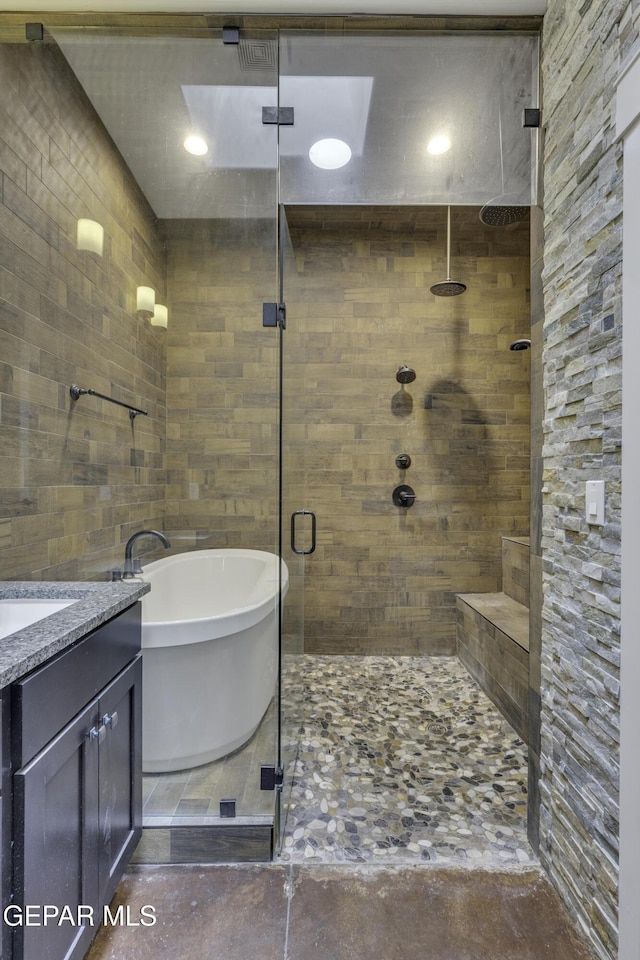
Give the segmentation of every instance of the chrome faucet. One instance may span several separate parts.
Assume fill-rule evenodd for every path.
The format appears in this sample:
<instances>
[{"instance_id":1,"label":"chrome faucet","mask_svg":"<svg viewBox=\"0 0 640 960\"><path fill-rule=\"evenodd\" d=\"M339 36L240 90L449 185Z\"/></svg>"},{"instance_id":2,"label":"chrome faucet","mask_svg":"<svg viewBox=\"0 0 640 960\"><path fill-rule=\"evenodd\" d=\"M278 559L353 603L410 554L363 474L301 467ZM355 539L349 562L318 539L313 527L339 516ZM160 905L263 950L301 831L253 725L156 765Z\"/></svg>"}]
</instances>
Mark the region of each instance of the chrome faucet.
<instances>
[{"instance_id":1,"label":"chrome faucet","mask_svg":"<svg viewBox=\"0 0 640 960\"><path fill-rule=\"evenodd\" d=\"M142 572L140 559L133 560L132 553L133 545L138 538L145 536L153 536L159 539L167 550L171 546L170 541L160 532L152 530L142 530L131 536L127 542L125 549L125 559L123 575L123 579L130 578Z\"/></svg>"}]
</instances>

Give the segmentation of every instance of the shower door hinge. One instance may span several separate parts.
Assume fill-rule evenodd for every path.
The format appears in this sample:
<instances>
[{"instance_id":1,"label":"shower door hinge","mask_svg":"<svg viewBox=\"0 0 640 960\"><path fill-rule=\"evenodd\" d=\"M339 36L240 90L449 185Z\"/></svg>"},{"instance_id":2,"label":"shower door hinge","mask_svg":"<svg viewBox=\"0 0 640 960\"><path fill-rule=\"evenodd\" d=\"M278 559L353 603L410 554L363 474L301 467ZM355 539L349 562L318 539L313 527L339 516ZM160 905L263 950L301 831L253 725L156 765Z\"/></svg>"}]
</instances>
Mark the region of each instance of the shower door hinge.
<instances>
[{"instance_id":1,"label":"shower door hinge","mask_svg":"<svg viewBox=\"0 0 640 960\"><path fill-rule=\"evenodd\" d=\"M240 42L240 34L239 27L226 25L222 29L222 38L223 44L232 45L238 45Z\"/></svg>"},{"instance_id":2,"label":"shower door hinge","mask_svg":"<svg viewBox=\"0 0 640 960\"><path fill-rule=\"evenodd\" d=\"M271 303L267 302L263 304L263 327L279 327L282 329L286 329L286 305L283 303Z\"/></svg>"},{"instance_id":3,"label":"shower door hinge","mask_svg":"<svg viewBox=\"0 0 640 960\"><path fill-rule=\"evenodd\" d=\"M262 124L294 125L294 107L263 106L262 111Z\"/></svg>"},{"instance_id":4,"label":"shower door hinge","mask_svg":"<svg viewBox=\"0 0 640 960\"><path fill-rule=\"evenodd\" d=\"M221 799L219 803L219 812L220 818L236 818L236 799Z\"/></svg>"},{"instance_id":5,"label":"shower door hinge","mask_svg":"<svg viewBox=\"0 0 640 960\"><path fill-rule=\"evenodd\" d=\"M525 108L523 114L523 127L528 128L536 128L540 127L541 121L541 111L537 108Z\"/></svg>"},{"instance_id":6,"label":"shower door hinge","mask_svg":"<svg viewBox=\"0 0 640 960\"><path fill-rule=\"evenodd\" d=\"M27 22L25 25L25 39L30 42L40 42L44 41L44 25L39 22Z\"/></svg>"},{"instance_id":7,"label":"shower door hinge","mask_svg":"<svg viewBox=\"0 0 640 960\"><path fill-rule=\"evenodd\" d=\"M263 765L260 769L260 789L263 791L273 791L278 787L282 787L283 783L283 769L280 767L277 768L273 765Z\"/></svg>"}]
</instances>

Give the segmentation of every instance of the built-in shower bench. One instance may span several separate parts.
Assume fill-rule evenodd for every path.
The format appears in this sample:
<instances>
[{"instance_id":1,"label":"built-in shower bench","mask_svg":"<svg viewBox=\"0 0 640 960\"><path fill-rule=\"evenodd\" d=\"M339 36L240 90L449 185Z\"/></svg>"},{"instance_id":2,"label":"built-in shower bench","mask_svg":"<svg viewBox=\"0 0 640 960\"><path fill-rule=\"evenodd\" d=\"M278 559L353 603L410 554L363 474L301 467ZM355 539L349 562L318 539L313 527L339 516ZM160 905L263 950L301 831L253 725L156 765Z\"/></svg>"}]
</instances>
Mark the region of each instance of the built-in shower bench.
<instances>
[{"instance_id":1,"label":"built-in shower bench","mask_svg":"<svg viewBox=\"0 0 640 960\"><path fill-rule=\"evenodd\" d=\"M491 593L457 594L457 652L464 665L524 741L528 740L529 650L529 587L528 583L529 549L529 538L505 538L502 546L503 592Z\"/></svg>"}]
</instances>

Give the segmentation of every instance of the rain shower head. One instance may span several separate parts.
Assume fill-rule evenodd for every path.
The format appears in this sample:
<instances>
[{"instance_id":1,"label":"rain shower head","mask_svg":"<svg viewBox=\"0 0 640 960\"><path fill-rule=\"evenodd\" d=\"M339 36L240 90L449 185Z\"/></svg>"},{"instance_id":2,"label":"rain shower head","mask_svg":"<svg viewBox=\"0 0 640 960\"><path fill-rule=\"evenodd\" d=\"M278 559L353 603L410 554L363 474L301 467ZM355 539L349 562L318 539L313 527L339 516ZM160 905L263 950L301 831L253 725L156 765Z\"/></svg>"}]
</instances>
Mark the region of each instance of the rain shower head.
<instances>
[{"instance_id":1,"label":"rain shower head","mask_svg":"<svg viewBox=\"0 0 640 960\"><path fill-rule=\"evenodd\" d=\"M465 292L466 288L465 284L459 281L448 279L447 280L438 282L430 287L430 291L436 296L447 297L456 296Z\"/></svg>"},{"instance_id":2,"label":"rain shower head","mask_svg":"<svg viewBox=\"0 0 640 960\"><path fill-rule=\"evenodd\" d=\"M529 207L512 202L520 199L518 195L513 193L505 193L504 149L502 125L502 114L498 108L498 128L501 186L501 194L488 201L480 210L479 218L482 223L492 226L507 226L526 218Z\"/></svg>"},{"instance_id":3,"label":"rain shower head","mask_svg":"<svg viewBox=\"0 0 640 960\"><path fill-rule=\"evenodd\" d=\"M495 201L490 201L481 208L479 216L482 223L492 226L507 226L513 223L521 221L525 219L529 210L527 206L504 205L495 203Z\"/></svg>"},{"instance_id":4,"label":"rain shower head","mask_svg":"<svg viewBox=\"0 0 640 960\"><path fill-rule=\"evenodd\" d=\"M459 281L452 280L450 274L450 205L447 208L447 279L436 283L430 287L430 292L437 296L444 297L449 297L456 296L465 292L466 288L465 284Z\"/></svg>"},{"instance_id":5,"label":"rain shower head","mask_svg":"<svg viewBox=\"0 0 640 960\"><path fill-rule=\"evenodd\" d=\"M413 382L416 378L416 374L413 369L405 365L401 365L397 370L396 377L397 382L401 384L407 384Z\"/></svg>"},{"instance_id":6,"label":"rain shower head","mask_svg":"<svg viewBox=\"0 0 640 960\"><path fill-rule=\"evenodd\" d=\"M510 344L509 349L513 351L520 351L529 349L531 346L531 340L526 338L523 338L516 340Z\"/></svg>"}]
</instances>

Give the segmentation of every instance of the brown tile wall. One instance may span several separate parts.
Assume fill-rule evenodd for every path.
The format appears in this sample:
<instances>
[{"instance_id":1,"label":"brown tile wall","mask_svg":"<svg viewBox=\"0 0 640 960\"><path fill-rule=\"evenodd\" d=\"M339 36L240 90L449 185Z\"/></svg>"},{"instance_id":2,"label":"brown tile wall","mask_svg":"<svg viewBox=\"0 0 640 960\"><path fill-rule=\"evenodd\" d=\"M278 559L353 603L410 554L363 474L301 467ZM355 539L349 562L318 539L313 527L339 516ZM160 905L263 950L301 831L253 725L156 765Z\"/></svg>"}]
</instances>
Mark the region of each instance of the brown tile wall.
<instances>
[{"instance_id":1,"label":"brown tile wall","mask_svg":"<svg viewBox=\"0 0 640 960\"><path fill-rule=\"evenodd\" d=\"M97 577L120 560L123 540L142 526L167 527L183 546L222 544L274 549L277 488L277 332L261 328L260 303L277 297L272 223L166 222L159 227L76 82L52 46L4 46L0 62L5 87L16 94L5 104L2 188L2 428L8 444L2 463L2 577ZM287 270L286 405L288 506L314 508L319 518L319 548L307 562L306 629L309 651L344 653L454 653L456 593L499 589L501 534L528 534L528 355L508 352L509 341L528 332L528 225L499 230L482 226L475 210L453 210L453 272L470 286L463 298L434 298L427 288L445 276L445 221L443 209L352 208L305 211L291 213L295 268ZM164 239L170 312L168 336L135 317L135 285L148 282L164 296ZM103 259L74 250L75 219L82 215L99 219L107 228ZM125 411L88 396L72 405L67 390L72 381L141 405L152 414L131 424ZM418 500L407 512L391 504L391 491L399 481L413 484ZM402 390L394 379L400 362L416 367L419 379ZM165 336L168 386L168 453L165 465ZM395 456L408 452L415 462L406 474L395 468ZM294 575L288 610L300 609Z\"/></svg>"},{"instance_id":2,"label":"brown tile wall","mask_svg":"<svg viewBox=\"0 0 640 960\"><path fill-rule=\"evenodd\" d=\"M285 273L285 297L287 304L286 359L289 390L287 429L289 462L296 466L287 475L289 500L318 514L318 547L306 561L305 630L307 652L341 654L455 653L455 593L500 590L501 536L529 534L529 352L509 352L509 342L529 332L529 223L499 229L482 225L475 207L452 210L452 274L469 286L464 296L438 299L428 291L431 284L446 277L446 213L444 208L293 208L288 211L295 267ZM409 510L394 506L390 495L397 483L411 483L418 498ZM401 389L394 376L403 362L416 369L417 380ZM406 472L395 468L395 457L404 452L414 461Z\"/></svg>"},{"instance_id":3,"label":"brown tile wall","mask_svg":"<svg viewBox=\"0 0 640 960\"><path fill-rule=\"evenodd\" d=\"M528 538L515 539L509 538L503 538L502 545L502 591L522 605L529 607L530 591L530 579L529 542Z\"/></svg>"},{"instance_id":4,"label":"brown tile wall","mask_svg":"<svg viewBox=\"0 0 640 960\"><path fill-rule=\"evenodd\" d=\"M277 272L275 222L246 220L212 221L165 221L170 316L167 351L168 426L167 447L168 478L167 497L167 530L181 547L246 547L271 551L277 550L278 380L278 330L262 327L262 302L276 301Z\"/></svg>"},{"instance_id":5,"label":"brown tile wall","mask_svg":"<svg viewBox=\"0 0 640 960\"><path fill-rule=\"evenodd\" d=\"M528 741L529 654L512 637L486 618L461 596L457 602L458 641L458 654L462 662L524 741Z\"/></svg>"},{"instance_id":6,"label":"brown tile wall","mask_svg":"<svg viewBox=\"0 0 640 960\"><path fill-rule=\"evenodd\" d=\"M0 405L0 579L98 579L122 560L122 545L133 531L146 526L162 526L164 506L165 366L163 335L135 316L135 288L147 283L163 294L164 249L148 206L61 55L53 45L0 45L0 81L4 94L0 108ZM76 218L96 219L105 227L105 249L102 258L75 249ZM74 382L149 410L149 417L138 417L132 425L125 410L88 396L72 404L68 391Z\"/></svg>"}]
</instances>

